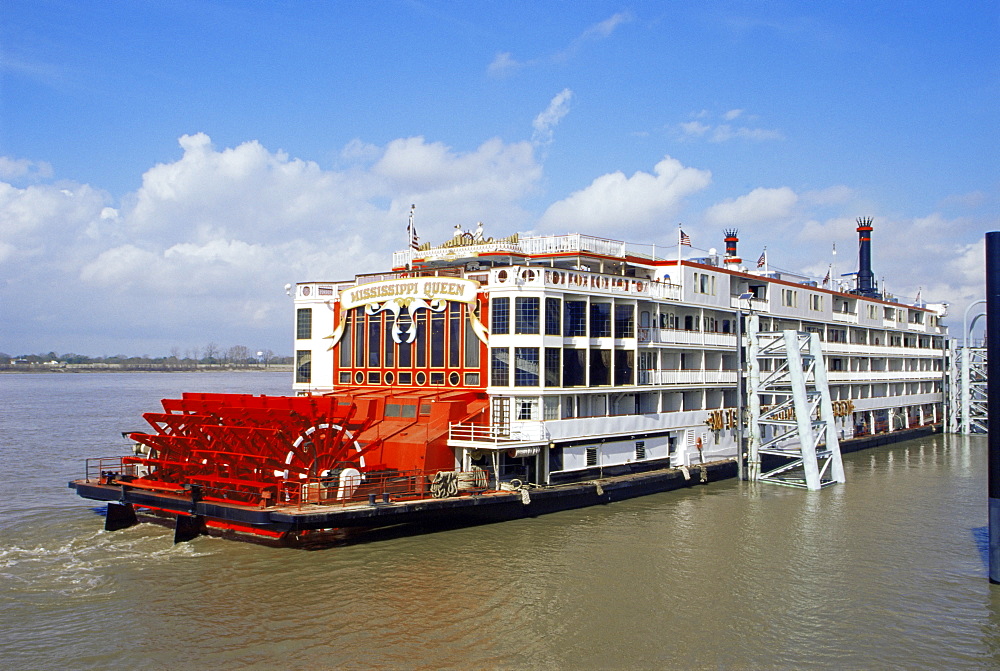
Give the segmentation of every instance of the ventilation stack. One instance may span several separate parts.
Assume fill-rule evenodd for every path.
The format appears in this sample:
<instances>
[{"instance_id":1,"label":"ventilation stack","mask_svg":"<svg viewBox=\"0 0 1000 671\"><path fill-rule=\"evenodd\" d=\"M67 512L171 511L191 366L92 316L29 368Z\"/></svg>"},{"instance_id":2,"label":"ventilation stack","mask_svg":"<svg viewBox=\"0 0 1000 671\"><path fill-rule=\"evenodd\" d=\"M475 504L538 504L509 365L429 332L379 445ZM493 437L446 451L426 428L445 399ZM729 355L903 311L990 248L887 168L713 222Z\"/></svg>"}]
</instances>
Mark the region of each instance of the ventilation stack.
<instances>
[{"instance_id":1,"label":"ventilation stack","mask_svg":"<svg viewBox=\"0 0 1000 671\"><path fill-rule=\"evenodd\" d=\"M874 298L881 297L874 282L874 275L871 269L871 244L872 218L857 218L859 239L859 265L856 288L852 293L862 296Z\"/></svg>"},{"instance_id":2,"label":"ventilation stack","mask_svg":"<svg viewBox=\"0 0 1000 671\"><path fill-rule=\"evenodd\" d=\"M726 248L725 256L723 261L726 267L734 266L738 267L743 261L737 256L738 233L738 229L729 229L724 231L726 236L725 238Z\"/></svg>"}]
</instances>

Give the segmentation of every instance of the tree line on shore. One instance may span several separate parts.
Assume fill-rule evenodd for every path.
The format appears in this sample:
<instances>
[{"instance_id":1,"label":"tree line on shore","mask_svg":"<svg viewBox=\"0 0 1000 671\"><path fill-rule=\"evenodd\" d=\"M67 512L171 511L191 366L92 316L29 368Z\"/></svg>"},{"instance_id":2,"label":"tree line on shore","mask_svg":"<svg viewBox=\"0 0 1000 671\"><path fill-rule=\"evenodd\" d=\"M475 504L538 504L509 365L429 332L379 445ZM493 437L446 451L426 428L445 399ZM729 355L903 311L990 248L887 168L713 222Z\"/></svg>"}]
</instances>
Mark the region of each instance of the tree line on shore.
<instances>
[{"instance_id":1,"label":"tree line on shore","mask_svg":"<svg viewBox=\"0 0 1000 671\"><path fill-rule=\"evenodd\" d=\"M149 355L134 356L120 355L94 357L73 353L60 354L53 351L47 353L12 355L0 351L0 369L22 366L76 366L146 368L195 368L209 366L241 368L246 367L266 367L272 365L287 365L294 362L291 356L276 356L272 350L251 350L248 346L240 345L223 348L214 343L210 343L203 348L193 348L182 351L177 347L171 348L170 355L154 357Z\"/></svg>"}]
</instances>

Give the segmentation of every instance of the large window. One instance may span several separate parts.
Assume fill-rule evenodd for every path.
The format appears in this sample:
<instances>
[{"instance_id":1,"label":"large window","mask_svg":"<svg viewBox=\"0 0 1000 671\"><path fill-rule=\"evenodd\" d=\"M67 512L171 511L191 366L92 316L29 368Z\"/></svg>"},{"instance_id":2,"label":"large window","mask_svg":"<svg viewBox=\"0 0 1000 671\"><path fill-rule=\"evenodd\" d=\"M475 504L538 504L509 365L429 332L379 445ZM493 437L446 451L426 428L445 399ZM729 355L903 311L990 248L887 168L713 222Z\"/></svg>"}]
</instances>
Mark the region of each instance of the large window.
<instances>
[{"instance_id":1,"label":"large window","mask_svg":"<svg viewBox=\"0 0 1000 671\"><path fill-rule=\"evenodd\" d=\"M609 337L612 335L611 322L611 303L591 303L590 308L590 338Z\"/></svg>"},{"instance_id":2,"label":"large window","mask_svg":"<svg viewBox=\"0 0 1000 671\"><path fill-rule=\"evenodd\" d=\"M564 335L568 337L573 336L587 336L586 323L586 301L572 301L568 300L564 302Z\"/></svg>"},{"instance_id":3,"label":"large window","mask_svg":"<svg viewBox=\"0 0 1000 671\"><path fill-rule=\"evenodd\" d=\"M431 356L430 365L433 367L444 367L445 363L445 316L444 312L435 312L431 314L431 333L430 342Z\"/></svg>"},{"instance_id":4,"label":"large window","mask_svg":"<svg viewBox=\"0 0 1000 671\"><path fill-rule=\"evenodd\" d=\"M352 361L352 331L353 311L349 311L345 316L345 329L342 337L339 343L339 367L344 368L351 367Z\"/></svg>"},{"instance_id":5,"label":"large window","mask_svg":"<svg viewBox=\"0 0 1000 671\"><path fill-rule=\"evenodd\" d=\"M605 386L610 385L611 379L611 350L593 349L590 352L590 386Z\"/></svg>"},{"instance_id":6,"label":"large window","mask_svg":"<svg viewBox=\"0 0 1000 671\"><path fill-rule=\"evenodd\" d=\"M297 310L297 318L296 339L312 339L312 308L301 308Z\"/></svg>"},{"instance_id":7,"label":"large window","mask_svg":"<svg viewBox=\"0 0 1000 671\"><path fill-rule=\"evenodd\" d=\"M478 368L480 364L480 342L473 329L470 325L466 324L465 329L465 339L464 366L467 368Z\"/></svg>"},{"instance_id":8,"label":"large window","mask_svg":"<svg viewBox=\"0 0 1000 671\"><path fill-rule=\"evenodd\" d=\"M536 297L517 297L515 300L515 320L514 325L516 334L538 334L540 327L540 299Z\"/></svg>"},{"instance_id":9,"label":"large window","mask_svg":"<svg viewBox=\"0 0 1000 671\"><path fill-rule=\"evenodd\" d=\"M561 326L561 307L559 298L548 297L545 301L545 335L560 335L562 331Z\"/></svg>"},{"instance_id":10,"label":"large window","mask_svg":"<svg viewBox=\"0 0 1000 671\"><path fill-rule=\"evenodd\" d=\"M368 366L377 367L380 365L380 352L382 348L381 329L381 322L378 315L369 317L368 328Z\"/></svg>"},{"instance_id":11,"label":"large window","mask_svg":"<svg viewBox=\"0 0 1000 671\"><path fill-rule=\"evenodd\" d=\"M566 348L563 352L563 386L567 387L582 386L586 386L587 354L587 349L580 349Z\"/></svg>"},{"instance_id":12,"label":"large window","mask_svg":"<svg viewBox=\"0 0 1000 671\"><path fill-rule=\"evenodd\" d=\"M615 357L614 377L616 385L630 385L635 384L634 357L634 352L630 350L615 350Z\"/></svg>"},{"instance_id":13,"label":"large window","mask_svg":"<svg viewBox=\"0 0 1000 671\"><path fill-rule=\"evenodd\" d=\"M634 338L634 306L630 305L615 305L615 338Z\"/></svg>"},{"instance_id":14,"label":"large window","mask_svg":"<svg viewBox=\"0 0 1000 671\"><path fill-rule=\"evenodd\" d=\"M561 362L561 348L545 348L544 375L544 384L548 387L556 387L560 386Z\"/></svg>"},{"instance_id":15,"label":"large window","mask_svg":"<svg viewBox=\"0 0 1000 671\"><path fill-rule=\"evenodd\" d=\"M298 350L296 353L296 372L295 379L296 383L311 383L311 350Z\"/></svg>"},{"instance_id":16,"label":"large window","mask_svg":"<svg viewBox=\"0 0 1000 671\"><path fill-rule=\"evenodd\" d=\"M496 386L509 386L509 348L491 348L491 385Z\"/></svg>"},{"instance_id":17,"label":"large window","mask_svg":"<svg viewBox=\"0 0 1000 671\"><path fill-rule=\"evenodd\" d=\"M515 347L515 359L514 382L514 386L538 386L539 382L539 348L533 347Z\"/></svg>"},{"instance_id":18,"label":"large window","mask_svg":"<svg viewBox=\"0 0 1000 671\"><path fill-rule=\"evenodd\" d=\"M510 299L505 297L503 298L493 298L491 302L491 334L506 334L510 332Z\"/></svg>"}]
</instances>

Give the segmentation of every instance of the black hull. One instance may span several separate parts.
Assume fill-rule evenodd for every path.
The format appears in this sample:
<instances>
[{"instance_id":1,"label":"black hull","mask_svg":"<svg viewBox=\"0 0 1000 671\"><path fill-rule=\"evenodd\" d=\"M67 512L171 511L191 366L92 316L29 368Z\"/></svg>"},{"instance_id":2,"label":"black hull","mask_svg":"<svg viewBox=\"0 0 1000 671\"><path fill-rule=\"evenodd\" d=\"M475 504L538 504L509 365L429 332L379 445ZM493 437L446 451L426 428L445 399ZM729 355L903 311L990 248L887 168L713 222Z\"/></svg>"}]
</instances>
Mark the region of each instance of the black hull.
<instances>
[{"instance_id":1,"label":"black hull","mask_svg":"<svg viewBox=\"0 0 1000 671\"><path fill-rule=\"evenodd\" d=\"M255 509L221 503L200 501L123 486L73 480L69 485L83 498L109 502L107 530L121 529L137 521L151 521L175 527L175 541L188 540L202 533L281 546L320 547L467 526L519 519L614 502L736 477L738 468L734 459L695 464L685 470L642 463L640 472L622 472L624 468L580 474L585 480L520 491L347 507L326 507L304 510L275 507ZM941 426L928 426L844 441L840 450L847 453L939 433ZM243 527L256 533L206 525L207 520Z\"/></svg>"}]
</instances>

